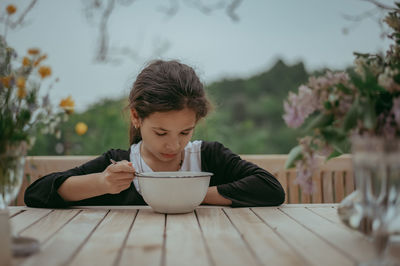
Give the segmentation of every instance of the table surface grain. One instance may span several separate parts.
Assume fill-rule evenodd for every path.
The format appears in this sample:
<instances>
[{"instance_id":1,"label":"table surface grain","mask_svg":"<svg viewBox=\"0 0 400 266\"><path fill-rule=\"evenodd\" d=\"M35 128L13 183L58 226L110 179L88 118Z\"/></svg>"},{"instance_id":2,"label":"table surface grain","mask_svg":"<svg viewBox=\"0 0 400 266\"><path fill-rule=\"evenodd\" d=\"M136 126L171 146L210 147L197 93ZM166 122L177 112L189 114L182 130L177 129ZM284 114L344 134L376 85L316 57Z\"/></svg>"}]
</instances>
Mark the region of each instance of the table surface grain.
<instances>
[{"instance_id":1,"label":"table surface grain","mask_svg":"<svg viewBox=\"0 0 400 266\"><path fill-rule=\"evenodd\" d=\"M40 243L40 252L25 258L13 258L14 265L156 265L164 266L189 265L247 265L355 265L359 262L371 259L374 255L373 244L363 235L347 228L340 222L335 204L290 204L277 207L232 208L218 206L201 206L191 213L185 214L159 214L154 212L148 206L124 206L114 207L106 206L88 207L82 206L69 209L45 209L22 207L9 207L12 230L15 234L37 238ZM390 253L400 262L400 242L391 241Z\"/></svg>"}]
</instances>

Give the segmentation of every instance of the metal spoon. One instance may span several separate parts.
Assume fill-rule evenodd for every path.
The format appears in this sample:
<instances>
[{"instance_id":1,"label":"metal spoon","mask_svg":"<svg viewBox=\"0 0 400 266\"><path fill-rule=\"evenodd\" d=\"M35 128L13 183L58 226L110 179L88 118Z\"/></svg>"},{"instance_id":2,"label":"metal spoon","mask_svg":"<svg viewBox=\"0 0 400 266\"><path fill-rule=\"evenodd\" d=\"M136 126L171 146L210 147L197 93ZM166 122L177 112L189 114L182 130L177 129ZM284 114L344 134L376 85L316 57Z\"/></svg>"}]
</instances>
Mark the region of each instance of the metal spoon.
<instances>
[{"instance_id":1,"label":"metal spoon","mask_svg":"<svg viewBox=\"0 0 400 266\"><path fill-rule=\"evenodd\" d=\"M110 162L114 165L118 163L114 160L110 158ZM139 174L139 173L135 171L134 174L136 176L140 175Z\"/></svg>"}]
</instances>

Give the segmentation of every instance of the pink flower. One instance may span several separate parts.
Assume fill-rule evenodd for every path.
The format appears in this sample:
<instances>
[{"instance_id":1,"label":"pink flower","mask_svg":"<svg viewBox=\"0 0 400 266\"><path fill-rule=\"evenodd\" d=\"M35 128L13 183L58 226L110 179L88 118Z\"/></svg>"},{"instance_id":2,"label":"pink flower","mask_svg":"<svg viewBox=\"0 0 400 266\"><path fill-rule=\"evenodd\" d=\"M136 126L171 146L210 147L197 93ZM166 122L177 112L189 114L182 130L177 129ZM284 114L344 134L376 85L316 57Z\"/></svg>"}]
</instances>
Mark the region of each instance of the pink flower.
<instances>
[{"instance_id":1,"label":"pink flower","mask_svg":"<svg viewBox=\"0 0 400 266\"><path fill-rule=\"evenodd\" d=\"M378 121L379 127L378 134L380 134L386 138L388 139L392 139L395 138L396 134L396 130L395 119L394 121L392 110L389 114L385 116L382 112L378 117Z\"/></svg>"},{"instance_id":2,"label":"pink flower","mask_svg":"<svg viewBox=\"0 0 400 266\"><path fill-rule=\"evenodd\" d=\"M390 117L387 118L382 130L383 136L388 139L394 139L396 134L396 128L391 122L394 120Z\"/></svg>"},{"instance_id":3,"label":"pink flower","mask_svg":"<svg viewBox=\"0 0 400 266\"><path fill-rule=\"evenodd\" d=\"M400 97L393 99L392 113L394 114L394 119L397 124L398 128L400 128Z\"/></svg>"},{"instance_id":4,"label":"pink flower","mask_svg":"<svg viewBox=\"0 0 400 266\"><path fill-rule=\"evenodd\" d=\"M299 89L298 95L291 92L289 94L288 101L284 101L284 107L285 113L283 117L286 123L289 127L296 128L302 125L304 121L309 115L315 111L318 105L318 100L316 96L311 89L306 86L302 85Z\"/></svg>"},{"instance_id":5,"label":"pink flower","mask_svg":"<svg viewBox=\"0 0 400 266\"><path fill-rule=\"evenodd\" d=\"M301 186L303 192L307 194L311 194L315 191L315 187L313 183L312 178L313 172L318 168L318 162L316 157L316 153L312 150L311 145L315 143L316 140L309 137L305 137L301 139L300 138L299 142L302 147L302 155L303 155L302 159L296 162L296 168L297 174L296 178L295 183Z\"/></svg>"},{"instance_id":6,"label":"pink flower","mask_svg":"<svg viewBox=\"0 0 400 266\"><path fill-rule=\"evenodd\" d=\"M315 159L311 159L310 161L306 160L301 160L296 163L296 167L297 175L295 181L295 183L300 185L303 192L307 194L311 194L315 191L315 187L312 180L312 176L314 171L316 167L315 163Z\"/></svg>"},{"instance_id":7,"label":"pink flower","mask_svg":"<svg viewBox=\"0 0 400 266\"><path fill-rule=\"evenodd\" d=\"M348 82L349 81L349 77L347 73L345 72L338 72L334 73L329 71L324 76L318 77L313 77L315 76L310 77L308 82L308 86L316 90L324 90L329 88L340 83L344 84Z\"/></svg>"},{"instance_id":8,"label":"pink flower","mask_svg":"<svg viewBox=\"0 0 400 266\"><path fill-rule=\"evenodd\" d=\"M340 100L339 102L338 111L341 113L339 114L345 115L350 109L352 105L354 100L353 96L349 95L343 95Z\"/></svg>"}]
</instances>

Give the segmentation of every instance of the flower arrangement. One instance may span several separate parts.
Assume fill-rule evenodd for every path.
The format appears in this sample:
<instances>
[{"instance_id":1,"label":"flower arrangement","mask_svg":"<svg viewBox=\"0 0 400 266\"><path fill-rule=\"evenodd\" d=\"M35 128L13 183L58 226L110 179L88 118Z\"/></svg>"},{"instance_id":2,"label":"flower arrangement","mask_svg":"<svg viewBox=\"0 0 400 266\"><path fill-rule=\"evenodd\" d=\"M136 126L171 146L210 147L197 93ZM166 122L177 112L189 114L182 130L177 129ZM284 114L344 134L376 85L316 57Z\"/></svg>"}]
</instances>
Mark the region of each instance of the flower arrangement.
<instances>
[{"instance_id":1,"label":"flower arrangement","mask_svg":"<svg viewBox=\"0 0 400 266\"><path fill-rule=\"evenodd\" d=\"M361 54L355 53L356 57L353 70L345 72L328 72L321 76L309 78L308 83L300 86L297 93L290 92L284 103L284 120L289 127L302 129L306 136L298 140L299 144L290 151L286 165L286 169L296 166L297 174L296 182L300 184L305 192L312 193L313 185L311 178L313 170L317 167L317 156L321 155L328 159L338 156L349 150L351 136L374 136L393 139L400 137L400 3L395 3L396 7L390 10L384 21L394 32L388 36L395 42L389 48L385 55Z\"/></svg>"},{"instance_id":2,"label":"flower arrangement","mask_svg":"<svg viewBox=\"0 0 400 266\"><path fill-rule=\"evenodd\" d=\"M42 133L50 133L60 137L60 131L56 126L62 121L67 119L68 115L73 112L74 106L74 101L69 97L61 101L59 105L61 109L60 112L55 112L50 102L49 92L53 86L57 79L50 83L46 93L40 93L41 86L45 80L51 76L52 72L51 68L43 63L47 57L45 54L41 53L39 49L29 49L26 55L21 58L18 57L14 49L8 46L4 36L0 35L0 154L5 152L8 146L22 143L26 143L28 150L34 143L34 136L35 130L40 129ZM17 9L13 4L6 7L7 19L15 13Z\"/></svg>"}]
</instances>

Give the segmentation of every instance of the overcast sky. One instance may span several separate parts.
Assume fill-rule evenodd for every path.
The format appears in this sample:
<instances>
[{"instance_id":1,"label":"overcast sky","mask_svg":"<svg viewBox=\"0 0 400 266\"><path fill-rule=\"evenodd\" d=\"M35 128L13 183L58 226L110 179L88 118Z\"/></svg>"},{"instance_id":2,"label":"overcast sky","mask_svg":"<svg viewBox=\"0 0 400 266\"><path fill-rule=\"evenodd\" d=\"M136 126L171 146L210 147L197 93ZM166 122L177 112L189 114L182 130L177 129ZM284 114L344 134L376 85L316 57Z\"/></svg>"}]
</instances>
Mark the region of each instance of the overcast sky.
<instances>
[{"instance_id":1,"label":"overcast sky","mask_svg":"<svg viewBox=\"0 0 400 266\"><path fill-rule=\"evenodd\" d=\"M373 4L360 0L244 0L236 11L240 19L237 23L233 21L222 10L206 15L194 8L181 4L177 14L169 18L159 10L167 5L168 1L156 0L137 0L129 7L117 6L110 18L109 31L112 46L125 46L133 48L139 55L134 59L127 58L118 64L113 63L105 64L94 63L95 51L98 33L98 28L88 23L83 11L83 1L73 0L40 0L29 14L26 26L8 33L7 40L21 56L27 48L38 47L48 54L47 64L52 67L54 76L61 79L52 92L52 97L55 101L70 94L75 99L77 110L83 110L89 105L103 98L115 98L127 95L136 75L148 60L156 58L177 59L194 67L203 81L207 83L226 77L246 77L265 71L280 57L289 65L302 60L309 71L323 67L337 69L343 68L353 63L353 52L377 52L386 50L390 42L380 38L381 31L376 21L368 18L356 24L344 18L343 15L358 15L372 9ZM9 3L15 3L21 10L28 1L17 0L0 0L0 9ZM169 48L160 55L155 52L158 47L164 45ZM342 33L344 27L350 27L348 35ZM391 4L393 1L386 0L381 3ZM207 1L202 2L219 2L214 0Z\"/></svg>"}]
</instances>

